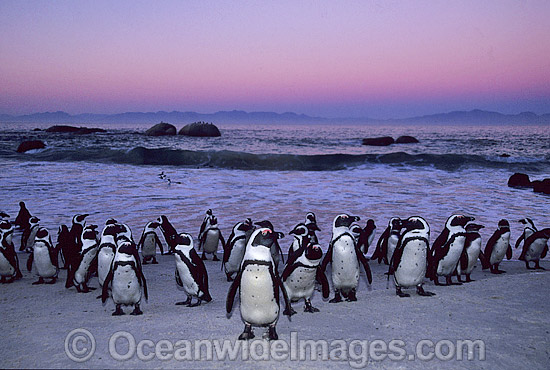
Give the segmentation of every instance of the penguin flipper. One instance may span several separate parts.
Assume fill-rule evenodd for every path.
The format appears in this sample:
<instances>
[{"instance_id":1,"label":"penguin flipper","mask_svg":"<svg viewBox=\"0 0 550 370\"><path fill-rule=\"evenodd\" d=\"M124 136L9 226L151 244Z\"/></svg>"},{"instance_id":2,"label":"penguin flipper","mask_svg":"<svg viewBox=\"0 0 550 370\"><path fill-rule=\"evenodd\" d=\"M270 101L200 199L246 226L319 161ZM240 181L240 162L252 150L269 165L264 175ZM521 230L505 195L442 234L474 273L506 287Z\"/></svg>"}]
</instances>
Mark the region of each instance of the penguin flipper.
<instances>
[{"instance_id":1,"label":"penguin flipper","mask_svg":"<svg viewBox=\"0 0 550 370\"><path fill-rule=\"evenodd\" d=\"M486 269L490 268L490 263L488 259L487 259L485 255L481 250L478 257L480 260L482 265L482 269Z\"/></svg>"},{"instance_id":2,"label":"penguin flipper","mask_svg":"<svg viewBox=\"0 0 550 370\"><path fill-rule=\"evenodd\" d=\"M274 266L272 264L269 269L272 278L274 283L274 290L275 298L278 304L279 304L280 300L279 299L279 288L280 288L283 295L283 297L285 304L285 310L282 312L291 312L292 310L290 303L290 300L288 299L288 295L284 286L281 280L277 274L275 274Z\"/></svg>"},{"instance_id":3,"label":"penguin flipper","mask_svg":"<svg viewBox=\"0 0 550 370\"><path fill-rule=\"evenodd\" d=\"M57 247L53 247L53 245L50 238L49 242L51 247L52 248L48 248L50 259L53 265L57 268L59 268L59 263L58 258L59 254L59 250Z\"/></svg>"},{"instance_id":4,"label":"penguin flipper","mask_svg":"<svg viewBox=\"0 0 550 370\"><path fill-rule=\"evenodd\" d=\"M30 272L32 269L32 265L34 257L34 253L31 253L27 261L27 270Z\"/></svg>"},{"instance_id":5,"label":"penguin flipper","mask_svg":"<svg viewBox=\"0 0 550 370\"><path fill-rule=\"evenodd\" d=\"M324 273L328 264L328 263L332 263L333 246L332 241L330 244L329 242L329 247L321 264L321 271Z\"/></svg>"},{"instance_id":6,"label":"penguin flipper","mask_svg":"<svg viewBox=\"0 0 550 370\"><path fill-rule=\"evenodd\" d=\"M515 247L513 248L517 249L518 248L520 243L522 242L520 241L524 241L525 237L525 232L520 235L520 236L517 240L515 244Z\"/></svg>"},{"instance_id":7,"label":"penguin flipper","mask_svg":"<svg viewBox=\"0 0 550 370\"><path fill-rule=\"evenodd\" d=\"M226 312L229 313L232 311L234 300L237 290L240 286L241 279L242 275L243 266L238 272L229 289L226 301Z\"/></svg>"},{"instance_id":8,"label":"penguin flipper","mask_svg":"<svg viewBox=\"0 0 550 370\"><path fill-rule=\"evenodd\" d=\"M157 244L161 252L161 255L165 254L164 253L163 246L158 236L155 231L154 235L156 246Z\"/></svg>"},{"instance_id":9,"label":"penguin flipper","mask_svg":"<svg viewBox=\"0 0 550 370\"><path fill-rule=\"evenodd\" d=\"M499 234L499 230L495 231L488 241L486 245L486 247L484 251L484 255L486 256L487 260L490 260L492 254L493 248L500 235ZM487 267L488 268L491 266Z\"/></svg>"},{"instance_id":10,"label":"penguin flipper","mask_svg":"<svg viewBox=\"0 0 550 370\"><path fill-rule=\"evenodd\" d=\"M506 252L506 256L507 260L510 260L512 257L512 248L510 244L509 244Z\"/></svg>"},{"instance_id":11,"label":"penguin flipper","mask_svg":"<svg viewBox=\"0 0 550 370\"><path fill-rule=\"evenodd\" d=\"M143 249L143 244L145 237L146 234L145 231L144 231L141 236L139 241L137 245L137 248L139 251L140 245Z\"/></svg>"},{"instance_id":12,"label":"penguin flipper","mask_svg":"<svg viewBox=\"0 0 550 370\"><path fill-rule=\"evenodd\" d=\"M104 281L102 288L102 296L101 294L102 303L105 303L109 295L108 293L109 285L113 279L114 261L113 261L111 265L111 267Z\"/></svg>"},{"instance_id":13,"label":"penguin flipper","mask_svg":"<svg viewBox=\"0 0 550 370\"><path fill-rule=\"evenodd\" d=\"M318 266L316 273L316 280L321 284L322 290L322 295L324 299L328 298L330 293L329 284L326 276L324 272Z\"/></svg>"},{"instance_id":14,"label":"penguin flipper","mask_svg":"<svg viewBox=\"0 0 550 370\"><path fill-rule=\"evenodd\" d=\"M278 243L276 239L275 243L279 254L280 254L281 258L281 262L284 263L285 263L284 258L284 256L281 248L279 243Z\"/></svg>"},{"instance_id":15,"label":"penguin flipper","mask_svg":"<svg viewBox=\"0 0 550 370\"><path fill-rule=\"evenodd\" d=\"M196 266L193 272L194 277L198 284L200 290L209 296L208 279L208 274L206 268L202 259L198 256L197 252L192 248L190 251L191 262Z\"/></svg>"},{"instance_id":16,"label":"penguin flipper","mask_svg":"<svg viewBox=\"0 0 550 370\"><path fill-rule=\"evenodd\" d=\"M175 279L176 283L179 287L183 287L183 283L179 274L179 272L176 266L175 273Z\"/></svg>"},{"instance_id":17,"label":"penguin flipper","mask_svg":"<svg viewBox=\"0 0 550 370\"><path fill-rule=\"evenodd\" d=\"M384 257L387 253L387 241L389 237L390 232L390 228L388 227L387 227L378 240L376 249L372 257L373 260L378 258L378 263L380 264Z\"/></svg>"},{"instance_id":18,"label":"penguin flipper","mask_svg":"<svg viewBox=\"0 0 550 370\"><path fill-rule=\"evenodd\" d=\"M355 251L357 257L363 266L365 270L368 281L370 285L372 282L372 273L367 259L360 250L356 245Z\"/></svg>"},{"instance_id":19,"label":"penguin flipper","mask_svg":"<svg viewBox=\"0 0 550 370\"><path fill-rule=\"evenodd\" d=\"M541 253L541 257L540 257L541 259L545 258L547 254L549 249L548 244L549 243L546 243Z\"/></svg>"},{"instance_id":20,"label":"penguin flipper","mask_svg":"<svg viewBox=\"0 0 550 370\"><path fill-rule=\"evenodd\" d=\"M459 262L461 270L466 270L468 266L468 255L466 249L467 248L464 248L459 260Z\"/></svg>"}]
</instances>

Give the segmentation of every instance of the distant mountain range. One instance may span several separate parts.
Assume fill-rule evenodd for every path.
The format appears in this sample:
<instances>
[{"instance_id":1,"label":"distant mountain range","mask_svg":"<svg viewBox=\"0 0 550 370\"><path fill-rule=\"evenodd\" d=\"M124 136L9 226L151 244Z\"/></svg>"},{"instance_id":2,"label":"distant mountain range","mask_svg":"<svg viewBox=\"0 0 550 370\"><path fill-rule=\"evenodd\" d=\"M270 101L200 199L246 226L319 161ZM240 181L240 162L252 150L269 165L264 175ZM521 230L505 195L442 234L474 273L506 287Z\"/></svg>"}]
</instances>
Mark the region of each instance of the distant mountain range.
<instances>
[{"instance_id":1,"label":"distant mountain range","mask_svg":"<svg viewBox=\"0 0 550 370\"><path fill-rule=\"evenodd\" d=\"M349 123L382 123L405 124L471 124L475 125L486 124L501 124L505 125L520 124L550 124L550 113L540 115L530 112L525 112L515 115L511 115L482 110L458 111L400 119L342 118L330 118L316 117L288 112L282 114L273 112L249 112L234 110L206 114L194 112L181 112L177 111L167 112L162 111L156 112L131 112L116 114L95 114L89 113L73 115L61 111L40 113L16 116L0 114L0 122L30 122L60 124L120 123L149 123L154 124L162 121L175 124L202 121L217 123Z\"/></svg>"}]
</instances>

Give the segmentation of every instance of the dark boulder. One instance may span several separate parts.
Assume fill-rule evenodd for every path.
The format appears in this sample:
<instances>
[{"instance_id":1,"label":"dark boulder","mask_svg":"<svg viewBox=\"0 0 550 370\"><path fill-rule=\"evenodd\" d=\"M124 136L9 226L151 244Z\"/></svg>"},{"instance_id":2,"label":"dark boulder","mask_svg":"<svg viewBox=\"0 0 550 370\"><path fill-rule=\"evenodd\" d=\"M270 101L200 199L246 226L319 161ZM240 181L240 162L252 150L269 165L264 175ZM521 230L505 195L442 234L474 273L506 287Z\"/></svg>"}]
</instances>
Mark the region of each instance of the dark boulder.
<instances>
[{"instance_id":1,"label":"dark boulder","mask_svg":"<svg viewBox=\"0 0 550 370\"><path fill-rule=\"evenodd\" d=\"M175 126L171 124L163 122L161 122L148 129L145 133L145 135L150 136L157 136L176 135L177 130Z\"/></svg>"},{"instance_id":2,"label":"dark boulder","mask_svg":"<svg viewBox=\"0 0 550 370\"><path fill-rule=\"evenodd\" d=\"M392 144L396 141L391 137L386 136L384 137L370 138L366 138L362 140L362 144L364 145L375 146L387 146Z\"/></svg>"},{"instance_id":3,"label":"dark boulder","mask_svg":"<svg viewBox=\"0 0 550 370\"><path fill-rule=\"evenodd\" d=\"M105 129L97 128L78 127L66 125L54 125L45 130L46 132L51 133L63 133L84 134L88 134L101 132L102 133L107 131Z\"/></svg>"},{"instance_id":4,"label":"dark boulder","mask_svg":"<svg viewBox=\"0 0 550 370\"><path fill-rule=\"evenodd\" d=\"M221 135L220 131L215 125L211 123L201 122L196 122L186 125L180 130L178 134L181 135L197 137L220 137Z\"/></svg>"},{"instance_id":5,"label":"dark boulder","mask_svg":"<svg viewBox=\"0 0 550 370\"><path fill-rule=\"evenodd\" d=\"M546 178L548 179L533 181L532 183L534 192L542 193L546 194L550 194L550 178Z\"/></svg>"},{"instance_id":6,"label":"dark boulder","mask_svg":"<svg viewBox=\"0 0 550 370\"><path fill-rule=\"evenodd\" d=\"M419 143L419 140L414 137L410 136L401 136L397 138L395 142L397 144L404 144L415 143Z\"/></svg>"},{"instance_id":7,"label":"dark boulder","mask_svg":"<svg viewBox=\"0 0 550 370\"><path fill-rule=\"evenodd\" d=\"M46 147L45 143L39 140L30 140L28 141L24 141L18 146L17 151L18 153L22 153L35 149L41 149Z\"/></svg>"},{"instance_id":8,"label":"dark boulder","mask_svg":"<svg viewBox=\"0 0 550 370\"><path fill-rule=\"evenodd\" d=\"M515 173L509 178L508 182L508 186L511 187L532 187L532 184L530 180L528 175L521 173Z\"/></svg>"}]
</instances>

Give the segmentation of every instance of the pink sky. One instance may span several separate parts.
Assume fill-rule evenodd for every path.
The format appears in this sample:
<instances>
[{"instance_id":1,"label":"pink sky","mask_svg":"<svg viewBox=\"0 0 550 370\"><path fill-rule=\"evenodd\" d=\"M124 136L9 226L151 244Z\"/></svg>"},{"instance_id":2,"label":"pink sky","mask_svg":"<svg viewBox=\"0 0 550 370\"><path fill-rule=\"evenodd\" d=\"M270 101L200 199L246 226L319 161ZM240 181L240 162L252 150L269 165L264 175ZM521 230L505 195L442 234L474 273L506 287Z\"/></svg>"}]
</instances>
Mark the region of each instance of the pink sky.
<instances>
[{"instance_id":1,"label":"pink sky","mask_svg":"<svg viewBox=\"0 0 550 370\"><path fill-rule=\"evenodd\" d=\"M550 112L550 1L275 1L38 1L1 0L0 5L0 113L15 114L62 110L71 113L116 113L128 111L196 111L206 113L224 110L295 112L328 117L402 117L456 110L486 109L512 114L530 110L540 114Z\"/></svg>"}]
</instances>

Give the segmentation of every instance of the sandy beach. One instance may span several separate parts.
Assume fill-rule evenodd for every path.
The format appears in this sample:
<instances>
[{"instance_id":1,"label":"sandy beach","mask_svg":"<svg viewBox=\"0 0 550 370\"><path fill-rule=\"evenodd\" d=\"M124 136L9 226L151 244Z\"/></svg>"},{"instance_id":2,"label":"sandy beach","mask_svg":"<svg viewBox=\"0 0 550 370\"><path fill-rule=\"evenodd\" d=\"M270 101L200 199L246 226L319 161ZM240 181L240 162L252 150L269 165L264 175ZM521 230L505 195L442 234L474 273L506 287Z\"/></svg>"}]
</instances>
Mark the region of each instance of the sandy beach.
<instances>
[{"instance_id":1,"label":"sandy beach","mask_svg":"<svg viewBox=\"0 0 550 370\"><path fill-rule=\"evenodd\" d=\"M358 301L331 304L316 291L312 304L320 309L319 313L304 313L302 301L293 305L298 313L290 319L281 315L277 327L280 343L274 344L262 339L263 328L255 328L256 339L246 344L236 340L243 328L237 299L232 315L228 318L225 312L226 297L229 285L220 269L220 262L206 261L213 301L194 308L176 306L175 302L186 299L184 293L177 289L174 279L174 256L159 256L159 264L143 266L149 289L149 301L142 305L143 315L113 317L114 304L110 300L103 306L98 298L99 290L80 295L74 288L64 289L65 271L60 272L61 279L54 285L30 285L36 278L26 271L22 280L0 286L2 314L2 345L0 351L0 368L230 368L237 366L248 368L309 368L313 367L394 368L512 369L517 368L546 369L550 360L550 311L546 302L550 275L549 271L527 271L522 261L505 261L500 266L507 274L492 275L477 266L472 275L474 282L460 286L435 286L430 282L424 288L437 294L433 297L419 297L412 289L410 298L397 298L392 284L386 289L385 266L370 262L373 273L373 285L368 287L363 273L358 291ZM234 355L218 352L225 339L228 344L241 346ZM457 348L469 340L473 347L470 360L466 349L459 356ZM312 358L308 340L318 343ZM26 265L27 254L19 254L21 267ZM89 286L98 287L97 278L92 278ZM196 357L195 348L198 340L201 354ZM544 260L541 265L550 267Z\"/></svg>"}]
</instances>

